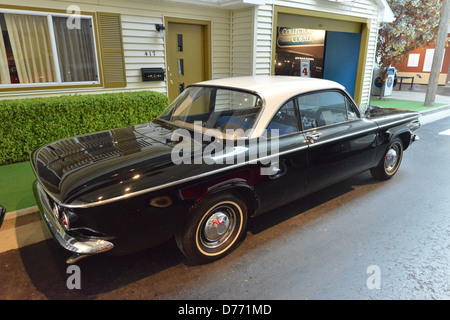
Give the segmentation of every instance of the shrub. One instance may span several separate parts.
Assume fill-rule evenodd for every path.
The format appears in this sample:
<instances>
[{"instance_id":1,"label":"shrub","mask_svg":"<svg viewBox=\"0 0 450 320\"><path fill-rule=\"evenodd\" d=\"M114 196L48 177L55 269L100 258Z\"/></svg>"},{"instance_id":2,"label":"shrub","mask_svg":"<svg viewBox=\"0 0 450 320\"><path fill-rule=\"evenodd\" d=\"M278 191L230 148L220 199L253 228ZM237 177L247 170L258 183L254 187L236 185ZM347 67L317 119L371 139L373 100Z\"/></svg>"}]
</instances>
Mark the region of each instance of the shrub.
<instances>
[{"instance_id":1,"label":"shrub","mask_svg":"<svg viewBox=\"0 0 450 320\"><path fill-rule=\"evenodd\" d=\"M0 165L15 163L29 160L29 153L47 143L68 137L149 122L158 116L167 106L169 102L165 94L149 91L68 96L6 100L0 100Z\"/></svg>"}]
</instances>

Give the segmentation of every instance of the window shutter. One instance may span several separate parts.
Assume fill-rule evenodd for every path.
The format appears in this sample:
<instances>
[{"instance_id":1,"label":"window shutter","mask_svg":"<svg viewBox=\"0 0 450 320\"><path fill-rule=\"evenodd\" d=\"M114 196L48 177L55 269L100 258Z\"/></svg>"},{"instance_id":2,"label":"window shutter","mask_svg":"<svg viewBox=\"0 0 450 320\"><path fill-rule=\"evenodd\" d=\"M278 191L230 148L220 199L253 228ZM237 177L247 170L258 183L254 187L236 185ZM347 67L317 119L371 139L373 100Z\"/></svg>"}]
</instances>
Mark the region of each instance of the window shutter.
<instances>
[{"instance_id":1,"label":"window shutter","mask_svg":"<svg viewBox=\"0 0 450 320\"><path fill-rule=\"evenodd\" d=\"M102 13L97 13L100 40L102 55L103 76L104 88L119 87L126 87L126 77L124 56L123 41L121 25L121 18L120 14Z\"/></svg>"}]
</instances>

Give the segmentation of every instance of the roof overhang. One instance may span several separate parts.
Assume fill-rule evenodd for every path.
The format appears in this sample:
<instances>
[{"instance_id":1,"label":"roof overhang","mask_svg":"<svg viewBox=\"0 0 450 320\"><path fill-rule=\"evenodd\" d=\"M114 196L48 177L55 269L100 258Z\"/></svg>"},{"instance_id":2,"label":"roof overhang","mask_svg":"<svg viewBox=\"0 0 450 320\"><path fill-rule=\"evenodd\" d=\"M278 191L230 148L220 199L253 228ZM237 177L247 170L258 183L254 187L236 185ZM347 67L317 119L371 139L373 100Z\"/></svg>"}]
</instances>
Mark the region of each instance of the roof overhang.
<instances>
[{"instance_id":1,"label":"roof overhang","mask_svg":"<svg viewBox=\"0 0 450 320\"><path fill-rule=\"evenodd\" d=\"M392 10L386 0L375 0L380 9L379 20L380 23L392 23L396 18Z\"/></svg>"},{"instance_id":2,"label":"roof overhang","mask_svg":"<svg viewBox=\"0 0 450 320\"><path fill-rule=\"evenodd\" d=\"M381 23L391 23L395 20L395 16L389 5L386 0L374 0L375 4L376 3L380 10L379 9L379 14L378 21ZM360 1L358 0L328 0L326 1L332 2L339 3L343 5L350 4Z\"/></svg>"},{"instance_id":3,"label":"roof overhang","mask_svg":"<svg viewBox=\"0 0 450 320\"><path fill-rule=\"evenodd\" d=\"M169 3L187 4L192 5L218 8L229 9L233 10L251 7L256 6L264 5L269 1L265 0L163 0L164 2Z\"/></svg>"},{"instance_id":4,"label":"roof overhang","mask_svg":"<svg viewBox=\"0 0 450 320\"><path fill-rule=\"evenodd\" d=\"M194 5L227 9L233 10L263 5L274 2L270 0L158 0L170 3L178 3ZM379 17L379 23L391 23L395 20L395 16L389 5L386 0L374 0L380 10ZM359 0L328 0L326 1L337 2L345 4L346 2L351 3ZM148 1L146 0L133 0L136 1Z\"/></svg>"}]
</instances>

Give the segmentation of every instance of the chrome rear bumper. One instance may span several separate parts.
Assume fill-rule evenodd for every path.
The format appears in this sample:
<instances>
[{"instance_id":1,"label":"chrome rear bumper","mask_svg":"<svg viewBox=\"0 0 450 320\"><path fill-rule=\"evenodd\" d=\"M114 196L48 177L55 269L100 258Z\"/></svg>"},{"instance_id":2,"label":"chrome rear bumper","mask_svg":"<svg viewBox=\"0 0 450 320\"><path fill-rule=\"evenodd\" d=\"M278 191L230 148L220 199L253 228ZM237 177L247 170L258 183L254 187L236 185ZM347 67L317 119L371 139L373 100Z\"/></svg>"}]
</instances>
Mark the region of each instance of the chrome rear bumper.
<instances>
[{"instance_id":1,"label":"chrome rear bumper","mask_svg":"<svg viewBox=\"0 0 450 320\"><path fill-rule=\"evenodd\" d=\"M3 223L4 218L6 214L6 210L0 203L0 229Z\"/></svg>"},{"instance_id":2,"label":"chrome rear bumper","mask_svg":"<svg viewBox=\"0 0 450 320\"><path fill-rule=\"evenodd\" d=\"M67 260L67 263L71 264L86 256L102 253L113 249L114 245L109 241L98 239L76 239L67 234L64 227L60 222L52 213L52 208L48 196L38 182L36 180L33 184L33 190L40 214L42 218L45 222L53 237L63 248L75 254Z\"/></svg>"}]
</instances>

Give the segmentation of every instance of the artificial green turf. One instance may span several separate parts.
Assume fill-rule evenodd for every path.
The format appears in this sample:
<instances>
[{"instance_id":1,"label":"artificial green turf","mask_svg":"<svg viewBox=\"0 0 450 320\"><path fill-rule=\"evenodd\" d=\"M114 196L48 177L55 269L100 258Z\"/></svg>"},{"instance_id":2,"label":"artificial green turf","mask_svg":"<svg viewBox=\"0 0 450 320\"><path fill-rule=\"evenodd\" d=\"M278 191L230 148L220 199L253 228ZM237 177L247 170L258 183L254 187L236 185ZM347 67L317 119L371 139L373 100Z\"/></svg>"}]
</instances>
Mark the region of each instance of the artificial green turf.
<instances>
[{"instance_id":1,"label":"artificial green turf","mask_svg":"<svg viewBox=\"0 0 450 320\"><path fill-rule=\"evenodd\" d=\"M432 107L428 107L424 106L424 102L416 101L400 100L396 99L384 98L381 100L373 97L370 101L370 105L375 106L386 108L394 108L419 112L432 109L438 107L445 105L443 104L435 103Z\"/></svg>"},{"instance_id":2,"label":"artificial green turf","mask_svg":"<svg viewBox=\"0 0 450 320\"><path fill-rule=\"evenodd\" d=\"M4 206L9 211L13 211L26 208L31 207L36 205L32 190L32 184L35 178L29 162L22 162L22 163L0 166L0 204Z\"/></svg>"}]
</instances>

